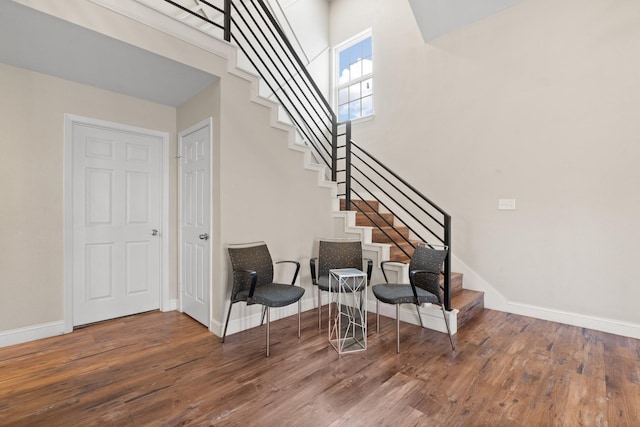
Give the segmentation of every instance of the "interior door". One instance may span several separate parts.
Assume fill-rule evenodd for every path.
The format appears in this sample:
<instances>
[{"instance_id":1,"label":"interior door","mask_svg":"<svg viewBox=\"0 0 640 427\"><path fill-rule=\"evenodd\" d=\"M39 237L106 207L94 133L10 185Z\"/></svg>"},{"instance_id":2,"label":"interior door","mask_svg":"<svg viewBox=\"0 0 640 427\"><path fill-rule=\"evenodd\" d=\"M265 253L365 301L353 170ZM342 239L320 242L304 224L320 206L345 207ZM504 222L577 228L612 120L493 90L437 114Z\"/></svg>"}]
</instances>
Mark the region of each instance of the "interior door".
<instances>
[{"instance_id":1,"label":"interior door","mask_svg":"<svg viewBox=\"0 0 640 427\"><path fill-rule=\"evenodd\" d=\"M179 143L181 156L180 169L180 233L181 237L180 266L181 289L180 293L181 310L209 328L210 324L210 290L211 286L210 273L211 258L210 253L210 167L211 124L208 120L180 133Z\"/></svg>"},{"instance_id":2,"label":"interior door","mask_svg":"<svg viewBox=\"0 0 640 427\"><path fill-rule=\"evenodd\" d=\"M72 128L73 150L73 326L79 325L156 309L160 307L160 285L161 245L159 233L161 226L161 152L162 142L159 137L94 125L75 123Z\"/></svg>"}]
</instances>

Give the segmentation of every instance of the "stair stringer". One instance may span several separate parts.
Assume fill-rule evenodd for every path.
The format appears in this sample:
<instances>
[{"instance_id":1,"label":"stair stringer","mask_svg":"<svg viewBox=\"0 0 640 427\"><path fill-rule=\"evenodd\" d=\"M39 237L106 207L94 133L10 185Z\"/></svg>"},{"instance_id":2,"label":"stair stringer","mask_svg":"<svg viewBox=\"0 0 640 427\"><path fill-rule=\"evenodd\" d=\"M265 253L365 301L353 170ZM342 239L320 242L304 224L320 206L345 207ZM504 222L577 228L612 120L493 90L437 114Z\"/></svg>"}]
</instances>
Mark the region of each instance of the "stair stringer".
<instances>
[{"instance_id":1,"label":"stair stringer","mask_svg":"<svg viewBox=\"0 0 640 427\"><path fill-rule=\"evenodd\" d=\"M306 170L317 172L317 186L330 189L332 199L337 199L337 184L328 179L328 168L324 165L317 163L312 151L308 144L300 136L295 127L291 124L283 121L281 114L281 106L279 102L266 98L260 94L260 76L250 71L240 68L236 65L237 61L238 47L229 49L227 64L227 72L245 80L250 83L250 100L255 103L269 109L270 113L270 126L283 131L287 133L287 143L289 149L303 153L303 165Z\"/></svg>"}]
</instances>

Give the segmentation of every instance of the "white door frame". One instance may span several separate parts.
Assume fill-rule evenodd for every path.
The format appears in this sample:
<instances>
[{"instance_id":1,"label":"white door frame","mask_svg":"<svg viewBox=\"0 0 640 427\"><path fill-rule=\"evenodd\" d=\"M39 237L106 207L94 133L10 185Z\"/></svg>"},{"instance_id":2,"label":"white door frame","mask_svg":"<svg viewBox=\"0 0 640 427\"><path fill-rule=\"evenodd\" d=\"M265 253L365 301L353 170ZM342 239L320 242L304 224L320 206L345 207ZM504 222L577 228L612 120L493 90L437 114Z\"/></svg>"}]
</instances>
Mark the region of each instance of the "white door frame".
<instances>
[{"instance_id":1,"label":"white door frame","mask_svg":"<svg viewBox=\"0 0 640 427\"><path fill-rule=\"evenodd\" d=\"M127 132L134 132L160 138L162 142L161 152L162 158L160 167L162 180L161 199L161 228L160 232L161 242L161 262L160 274L161 278L159 307L163 311L175 310L169 298L169 133L157 131L70 114L64 114L64 156L63 177L64 199L64 227L63 231L64 253L64 333L73 332L73 169L73 125L80 124L102 127Z\"/></svg>"},{"instance_id":2,"label":"white door frame","mask_svg":"<svg viewBox=\"0 0 640 427\"><path fill-rule=\"evenodd\" d=\"M211 318L213 294L213 265L211 256L213 252L212 232L213 216L212 196L213 186L212 155L213 151L213 118L209 117L183 130L178 132L178 153L182 153L182 143L183 137L204 127L209 126L209 180L210 194L208 194L210 234L209 240L210 244L209 269L209 275L208 279L209 289L209 324L206 325L209 331L213 331ZM183 195L182 176L182 162L178 162L178 213L179 217L178 224L178 310L183 313L183 271L182 260L183 262L182 217L183 212L182 199Z\"/></svg>"}]
</instances>

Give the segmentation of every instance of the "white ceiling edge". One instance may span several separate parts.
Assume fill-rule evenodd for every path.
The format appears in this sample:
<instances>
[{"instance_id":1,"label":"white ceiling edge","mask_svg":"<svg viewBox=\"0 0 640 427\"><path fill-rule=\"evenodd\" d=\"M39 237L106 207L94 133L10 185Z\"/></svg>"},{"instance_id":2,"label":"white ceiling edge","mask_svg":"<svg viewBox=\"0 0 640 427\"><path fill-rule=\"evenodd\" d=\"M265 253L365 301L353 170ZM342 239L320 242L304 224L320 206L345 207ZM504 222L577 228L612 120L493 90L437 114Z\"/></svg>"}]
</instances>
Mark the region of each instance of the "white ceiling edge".
<instances>
[{"instance_id":1,"label":"white ceiling edge","mask_svg":"<svg viewBox=\"0 0 640 427\"><path fill-rule=\"evenodd\" d=\"M410 4L424 40L428 42L440 36L480 20L523 1L521 0L409 0Z\"/></svg>"},{"instance_id":2,"label":"white ceiling edge","mask_svg":"<svg viewBox=\"0 0 640 427\"><path fill-rule=\"evenodd\" d=\"M0 0L0 62L18 67L165 105L176 107L184 103L216 80L216 76L85 28L11 1Z\"/></svg>"}]
</instances>

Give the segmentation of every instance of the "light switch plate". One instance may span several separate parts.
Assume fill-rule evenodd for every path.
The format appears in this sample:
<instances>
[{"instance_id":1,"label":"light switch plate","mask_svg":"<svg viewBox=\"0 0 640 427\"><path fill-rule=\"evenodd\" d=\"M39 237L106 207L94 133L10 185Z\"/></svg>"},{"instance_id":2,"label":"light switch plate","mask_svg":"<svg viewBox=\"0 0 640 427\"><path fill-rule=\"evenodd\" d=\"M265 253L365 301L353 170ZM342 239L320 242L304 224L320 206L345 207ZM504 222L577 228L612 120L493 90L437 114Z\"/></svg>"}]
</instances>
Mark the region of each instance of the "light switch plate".
<instances>
[{"instance_id":1,"label":"light switch plate","mask_svg":"<svg viewBox=\"0 0 640 427\"><path fill-rule=\"evenodd\" d=\"M498 209L501 210L515 210L516 208L516 199L499 199L498 202Z\"/></svg>"}]
</instances>

